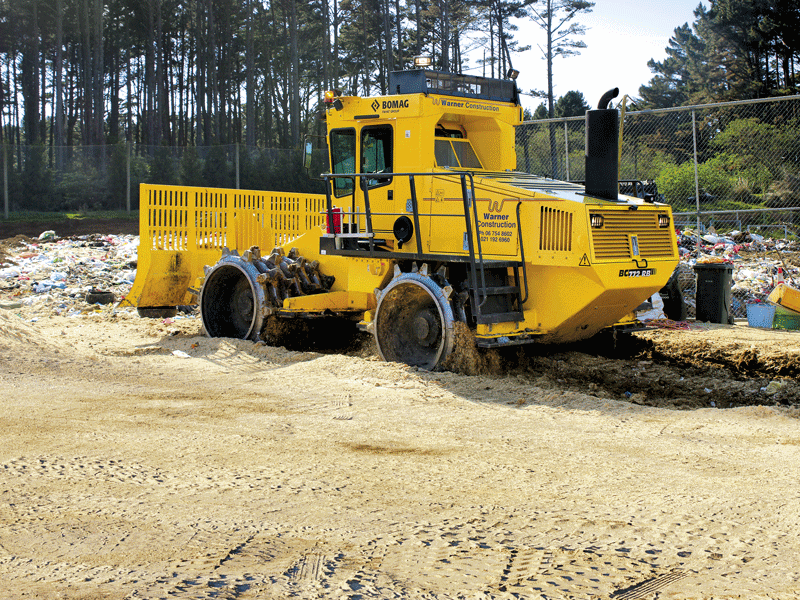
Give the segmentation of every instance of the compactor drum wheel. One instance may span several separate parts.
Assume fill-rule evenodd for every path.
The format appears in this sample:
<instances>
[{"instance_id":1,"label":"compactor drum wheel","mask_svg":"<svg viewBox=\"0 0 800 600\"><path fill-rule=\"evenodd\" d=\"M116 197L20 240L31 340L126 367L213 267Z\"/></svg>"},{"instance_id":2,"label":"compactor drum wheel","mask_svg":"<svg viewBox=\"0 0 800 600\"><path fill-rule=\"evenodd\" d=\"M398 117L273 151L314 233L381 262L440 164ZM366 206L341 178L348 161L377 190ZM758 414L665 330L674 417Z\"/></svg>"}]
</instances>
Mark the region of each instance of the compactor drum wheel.
<instances>
[{"instance_id":1,"label":"compactor drum wheel","mask_svg":"<svg viewBox=\"0 0 800 600\"><path fill-rule=\"evenodd\" d=\"M404 273L395 277L380 294L374 319L374 334L380 356L387 361L400 362L430 370L440 367L454 347L454 317L446 292L429 277L419 273Z\"/></svg>"},{"instance_id":2,"label":"compactor drum wheel","mask_svg":"<svg viewBox=\"0 0 800 600\"><path fill-rule=\"evenodd\" d=\"M259 272L252 263L242 259L236 254L230 254L222 258L206 275L200 295L200 311L203 325L209 337L226 337L257 340L264 323L264 315L265 297L264 290L257 280Z\"/></svg>"}]
</instances>

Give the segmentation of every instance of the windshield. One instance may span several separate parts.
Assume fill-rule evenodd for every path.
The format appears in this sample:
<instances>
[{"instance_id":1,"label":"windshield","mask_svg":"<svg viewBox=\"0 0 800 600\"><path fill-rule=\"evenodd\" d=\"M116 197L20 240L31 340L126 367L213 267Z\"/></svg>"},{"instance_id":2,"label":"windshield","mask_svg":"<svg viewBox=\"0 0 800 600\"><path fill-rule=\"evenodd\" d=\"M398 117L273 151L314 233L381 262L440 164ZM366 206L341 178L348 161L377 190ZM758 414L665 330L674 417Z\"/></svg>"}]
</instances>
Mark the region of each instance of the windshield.
<instances>
[{"instance_id":1,"label":"windshield","mask_svg":"<svg viewBox=\"0 0 800 600\"><path fill-rule=\"evenodd\" d=\"M469 141L465 139L451 138L437 138L435 141L435 158L437 166L444 167L451 167L471 169L481 169L483 168Z\"/></svg>"}]
</instances>

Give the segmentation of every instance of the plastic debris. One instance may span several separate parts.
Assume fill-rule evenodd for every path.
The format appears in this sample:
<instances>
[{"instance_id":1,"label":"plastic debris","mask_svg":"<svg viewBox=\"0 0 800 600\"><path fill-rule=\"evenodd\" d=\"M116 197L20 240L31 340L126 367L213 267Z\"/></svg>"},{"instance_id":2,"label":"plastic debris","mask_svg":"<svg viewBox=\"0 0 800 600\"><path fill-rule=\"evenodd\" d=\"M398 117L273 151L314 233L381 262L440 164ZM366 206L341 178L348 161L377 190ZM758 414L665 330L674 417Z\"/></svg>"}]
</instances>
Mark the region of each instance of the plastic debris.
<instances>
[{"instance_id":1,"label":"plastic debris","mask_svg":"<svg viewBox=\"0 0 800 600\"><path fill-rule=\"evenodd\" d=\"M650 299L651 309L642 312L638 312L636 315L639 320L643 321L659 320L667 318L664 312L664 303L659 293L654 293Z\"/></svg>"},{"instance_id":2,"label":"plastic debris","mask_svg":"<svg viewBox=\"0 0 800 600\"><path fill-rule=\"evenodd\" d=\"M760 388L766 395L770 396L775 394L788 384L785 380L773 380L765 387Z\"/></svg>"},{"instance_id":3,"label":"plastic debris","mask_svg":"<svg viewBox=\"0 0 800 600\"><path fill-rule=\"evenodd\" d=\"M747 318L746 305L759 301L763 302L782 279L791 285L792 279L800 284L800 269L797 265L800 251L800 242L793 240L772 239L756 233L734 230L724 234L708 231L698 236L693 229L688 228L676 231L681 260L679 267L679 281L690 317L695 316L695 303L696 283L693 267L699 263L728 263L733 264L731 304L731 314L737 318ZM793 261L789 256L794 253Z\"/></svg>"},{"instance_id":4,"label":"plastic debris","mask_svg":"<svg viewBox=\"0 0 800 600\"><path fill-rule=\"evenodd\" d=\"M190 358L189 354L183 351L179 350L175 350L171 353L175 356L181 358Z\"/></svg>"},{"instance_id":5,"label":"plastic debris","mask_svg":"<svg viewBox=\"0 0 800 600\"><path fill-rule=\"evenodd\" d=\"M5 247L0 262L0 308L19 307L42 314L58 314L77 318L96 312L100 305L109 305L128 294L136 276L138 236L128 235L102 235L98 234L59 238L51 231L46 231L33 241L20 241L16 247Z\"/></svg>"}]
</instances>

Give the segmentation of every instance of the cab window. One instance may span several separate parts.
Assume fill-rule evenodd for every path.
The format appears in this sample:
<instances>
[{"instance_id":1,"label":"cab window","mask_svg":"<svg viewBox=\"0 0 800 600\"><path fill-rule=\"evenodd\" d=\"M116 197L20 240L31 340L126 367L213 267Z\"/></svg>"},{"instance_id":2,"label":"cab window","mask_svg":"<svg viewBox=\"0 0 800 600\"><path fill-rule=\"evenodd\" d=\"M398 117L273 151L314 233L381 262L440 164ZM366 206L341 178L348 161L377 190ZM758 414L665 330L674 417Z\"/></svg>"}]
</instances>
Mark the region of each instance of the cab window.
<instances>
[{"instance_id":1,"label":"cab window","mask_svg":"<svg viewBox=\"0 0 800 600\"><path fill-rule=\"evenodd\" d=\"M452 145L460 163L461 167L470 169L473 168L481 169L482 166L473 149L469 141L465 140L452 140Z\"/></svg>"},{"instance_id":2,"label":"cab window","mask_svg":"<svg viewBox=\"0 0 800 600\"><path fill-rule=\"evenodd\" d=\"M483 168L468 139L448 138L436 138L434 152L437 166L442 167L450 167L470 169L481 169Z\"/></svg>"},{"instance_id":3,"label":"cab window","mask_svg":"<svg viewBox=\"0 0 800 600\"><path fill-rule=\"evenodd\" d=\"M356 134L355 129L350 128L333 130L330 134L331 160L332 167L331 172L335 174L350 173L356 173ZM333 184L334 196L339 197L353 194L354 189L354 183L352 179L348 178L335 178Z\"/></svg>"},{"instance_id":4,"label":"cab window","mask_svg":"<svg viewBox=\"0 0 800 600\"><path fill-rule=\"evenodd\" d=\"M440 124L438 124L435 130L436 137L457 138L463 138L463 134L460 130L450 129L446 128Z\"/></svg>"},{"instance_id":5,"label":"cab window","mask_svg":"<svg viewBox=\"0 0 800 600\"><path fill-rule=\"evenodd\" d=\"M391 173L393 169L392 143L393 139L392 126L377 126L362 128L361 139L361 173ZM369 188L385 185L391 183L391 177L377 177L366 180Z\"/></svg>"},{"instance_id":6,"label":"cab window","mask_svg":"<svg viewBox=\"0 0 800 600\"><path fill-rule=\"evenodd\" d=\"M435 139L435 154L436 164L441 167L459 167L458 161L449 140L443 139Z\"/></svg>"}]
</instances>

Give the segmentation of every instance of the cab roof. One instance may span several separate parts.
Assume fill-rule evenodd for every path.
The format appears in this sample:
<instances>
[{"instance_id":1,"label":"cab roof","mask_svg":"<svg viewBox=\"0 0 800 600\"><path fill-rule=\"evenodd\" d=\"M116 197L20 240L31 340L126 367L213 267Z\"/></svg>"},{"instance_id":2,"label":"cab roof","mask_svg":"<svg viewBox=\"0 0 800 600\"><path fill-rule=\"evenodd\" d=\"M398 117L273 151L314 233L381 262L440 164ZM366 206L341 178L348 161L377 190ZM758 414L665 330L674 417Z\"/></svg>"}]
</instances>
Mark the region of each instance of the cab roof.
<instances>
[{"instance_id":1,"label":"cab roof","mask_svg":"<svg viewBox=\"0 0 800 600\"><path fill-rule=\"evenodd\" d=\"M429 94L489 100L519 104L519 96L515 81L494 79L475 76L454 74L429 70L411 70L390 72L390 94Z\"/></svg>"}]
</instances>

